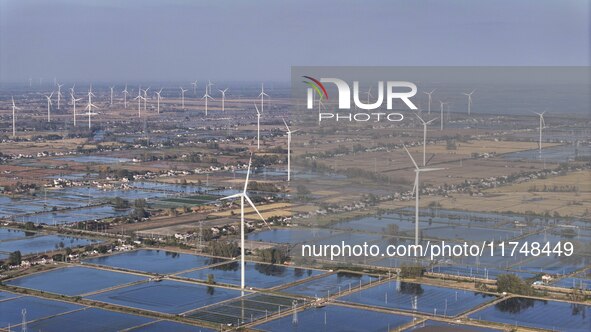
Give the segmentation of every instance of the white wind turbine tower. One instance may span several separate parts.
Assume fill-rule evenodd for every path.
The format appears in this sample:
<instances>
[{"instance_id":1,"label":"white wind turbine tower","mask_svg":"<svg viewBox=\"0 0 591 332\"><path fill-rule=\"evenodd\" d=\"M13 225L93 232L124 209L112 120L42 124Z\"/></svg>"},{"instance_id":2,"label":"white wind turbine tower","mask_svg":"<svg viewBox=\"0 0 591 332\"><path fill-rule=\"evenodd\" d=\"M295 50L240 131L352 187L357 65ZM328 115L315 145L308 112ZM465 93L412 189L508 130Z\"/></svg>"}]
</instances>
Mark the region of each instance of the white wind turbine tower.
<instances>
[{"instance_id":1,"label":"white wind turbine tower","mask_svg":"<svg viewBox=\"0 0 591 332\"><path fill-rule=\"evenodd\" d=\"M195 96L197 96L196 93L197 84L197 80L193 81L195 82L191 82L191 84L193 87L193 91Z\"/></svg>"},{"instance_id":2,"label":"white wind turbine tower","mask_svg":"<svg viewBox=\"0 0 591 332\"><path fill-rule=\"evenodd\" d=\"M440 129L442 132L443 128L443 120L444 105L446 105L446 102L440 101L439 100L440 104Z\"/></svg>"},{"instance_id":3,"label":"white wind turbine tower","mask_svg":"<svg viewBox=\"0 0 591 332\"><path fill-rule=\"evenodd\" d=\"M291 157L291 143L292 133L294 133L298 131L298 130L291 131L287 124L285 120L283 119L284 124L287 130L287 152L288 156L287 163L288 161L287 170L287 180L289 183L291 176L290 178L291 168L291 161L290 163Z\"/></svg>"},{"instance_id":4,"label":"white wind turbine tower","mask_svg":"<svg viewBox=\"0 0 591 332\"><path fill-rule=\"evenodd\" d=\"M142 118L141 117L141 100L144 99L145 101L145 97L142 96L142 88L138 89L138 96L133 100L138 100L138 117Z\"/></svg>"},{"instance_id":5,"label":"white wind turbine tower","mask_svg":"<svg viewBox=\"0 0 591 332\"><path fill-rule=\"evenodd\" d=\"M240 193L221 198L223 200L233 199L236 198L240 198L241 206L241 219L240 223L241 235L241 240L240 244L241 250L241 259L240 263L241 267L241 285L242 295L244 295L245 285L245 224L244 215L245 199L248 203L254 210L265 224L270 228L263 217L247 194L247 190L249 178L252 159L251 155L248 166L246 178L243 191Z\"/></svg>"},{"instance_id":6,"label":"white wind turbine tower","mask_svg":"<svg viewBox=\"0 0 591 332\"><path fill-rule=\"evenodd\" d=\"M76 103L76 102L82 100L82 98L80 98L76 99L74 95L73 88L71 91L71 97L73 108L73 123L75 127L77 122Z\"/></svg>"},{"instance_id":7,"label":"white wind turbine tower","mask_svg":"<svg viewBox=\"0 0 591 332\"><path fill-rule=\"evenodd\" d=\"M419 168L414 159L406 147L406 146L402 145L410 158L412 162L415 167L415 178L413 190L415 193L415 245L419 245L419 199L420 185L419 178L421 172L425 172L441 170L445 168Z\"/></svg>"},{"instance_id":8,"label":"white wind turbine tower","mask_svg":"<svg viewBox=\"0 0 591 332\"><path fill-rule=\"evenodd\" d=\"M110 105L112 108L113 104L113 92L114 86L110 86Z\"/></svg>"},{"instance_id":9,"label":"white wind turbine tower","mask_svg":"<svg viewBox=\"0 0 591 332\"><path fill-rule=\"evenodd\" d=\"M213 101L214 99L209 95L207 87L206 86L206 91L204 95L201 99L204 99L205 101L205 114L207 117L208 113L208 99L211 99Z\"/></svg>"},{"instance_id":10,"label":"white wind turbine tower","mask_svg":"<svg viewBox=\"0 0 591 332\"><path fill-rule=\"evenodd\" d=\"M225 109L225 94L228 89L229 88L227 88L223 90L219 90L222 94L222 110L224 113Z\"/></svg>"},{"instance_id":11,"label":"white wind turbine tower","mask_svg":"<svg viewBox=\"0 0 591 332\"><path fill-rule=\"evenodd\" d=\"M57 99L57 105L58 111L61 107L61 97L63 96L61 92L61 88L63 85L62 83L60 86L60 84L56 82L57 88L58 86Z\"/></svg>"},{"instance_id":12,"label":"white wind turbine tower","mask_svg":"<svg viewBox=\"0 0 591 332\"><path fill-rule=\"evenodd\" d=\"M150 88L151 87L149 87L144 90L143 89L144 95L144 100L143 98L144 104L143 102L144 107L144 111L146 111L146 105L147 97L148 97L147 93Z\"/></svg>"},{"instance_id":13,"label":"white wind turbine tower","mask_svg":"<svg viewBox=\"0 0 591 332\"><path fill-rule=\"evenodd\" d=\"M257 113L257 150L260 149L260 123L261 113L260 113L258 108L256 105L256 103L254 103L255 108Z\"/></svg>"},{"instance_id":14,"label":"white wind turbine tower","mask_svg":"<svg viewBox=\"0 0 591 332\"><path fill-rule=\"evenodd\" d=\"M269 95L264 92L264 85L265 84L261 83L261 94L260 92L259 96L261 99L261 113L264 113L264 98L265 96L270 98Z\"/></svg>"},{"instance_id":15,"label":"white wind turbine tower","mask_svg":"<svg viewBox=\"0 0 591 332\"><path fill-rule=\"evenodd\" d=\"M472 97L471 99L472 94L477 90L475 89L468 93L462 93L468 97L468 115L472 114L471 113Z\"/></svg>"},{"instance_id":16,"label":"white wind turbine tower","mask_svg":"<svg viewBox=\"0 0 591 332\"><path fill-rule=\"evenodd\" d=\"M417 114L415 114L423 124L423 166L426 166L426 150L427 126L431 123L437 119L435 118L430 120L426 122Z\"/></svg>"},{"instance_id":17,"label":"white wind turbine tower","mask_svg":"<svg viewBox=\"0 0 591 332\"><path fill-rule=\"evenodd\" d=\"M14 98L12 96L12 124L13 134L13 138L16 137L16 121L15 112L16 110L20 110L20 108L15 106Z\"/></svg>"},{"instance_id":18,"label":"white wind turbine tower","mask_svg":"<svg viewBox=\"0 0 591 332\"><path fill-rule=\"evenodd\" d=\"M437 89L434 89L430 92L422 92L428 95L428 114L430 114L431 110L432 92L433 94L436 90Z\"/></svg>"},{"instance_id":19,"label":"white wind turbine tower","mask_svg":"<svg viewBox=\"0 0 591 332\"><path fill-rule=\"evenodd\" d=\"M157 95L157 112L159 115L160 111L160 100L162 99L161 94L161 93L163 89L162 88L157 92L154 93Z\"/></svg>"},{"instance_id":20,"label":"white wind turbine tower","mask_svg":"<svg viewBox=\"0 0 591 332\"><path fill-rule=\"evenodd\" d=\"M542 150L542 131L545 126L544 115L546 111L545 111L541 113L533 112L531 113L537 114L539 117L539 153L541 156Z\"/></svg>"},{"instance_id":21,"label":"white wind turbine tower","mask_svg":"<svg viewBox=\"0 0 591 332\"><path fill-rule=\"evenodd\" d=\"M126 83L125 88L122 92L124 95L124 107L126 110L127 106L127 96L129 93L127 89L127 85Z\"/></svg>"},{"instance_id":22,"label":"white wind turbine tower","mask_svg":"<svg viewBox=\"0 0 591 332\"><path fill-rule=\"evenodd\" d=\"M184 93L189 90L184 89L181 87L180 86L181 94L181 98L182 106L183 110L185 108L184 99Z\"/></svg>"},{"instance_id":23,"label":"white wind turbine tower","mask_svg":"<svg viewBox=\"0 0 591 332\"><path fill-rule=\"evenodd\" d=\"M45 96L47 100L47 107L48 113L48 117L47 119L49 123L51 119L50 110L51 112L51 107L52 103L51 98L54 92L52 90L52 92L49 96L45 95Z\"/></svg>"},{"instance_id":24,"label":"white wind turbine tower","mask_svg":"<svg viewBox=\"0 0 591 332\"><path fill-rule=\"evenodd\" d=\"M93 113L92 110L93 106L94 108L98 108L97 106L90 101L90 95L88 98L88 103L85 108L87 112L85 115L88 115L88 129L91 129L92 125L92 120L91 120L93 115L97 115L97 113Z\"/></svg>"}]
</instances>

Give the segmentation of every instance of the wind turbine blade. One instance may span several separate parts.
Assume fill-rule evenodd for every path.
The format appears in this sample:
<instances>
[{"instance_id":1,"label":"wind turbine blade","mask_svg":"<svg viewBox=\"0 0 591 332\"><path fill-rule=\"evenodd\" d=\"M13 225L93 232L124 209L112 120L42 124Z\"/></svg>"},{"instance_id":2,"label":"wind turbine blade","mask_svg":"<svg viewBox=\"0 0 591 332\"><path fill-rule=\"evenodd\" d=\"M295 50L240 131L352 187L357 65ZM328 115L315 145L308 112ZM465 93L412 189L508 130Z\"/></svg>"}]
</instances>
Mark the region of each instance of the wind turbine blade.
<instances>
[{"instance_id":1,"label":"wind turbine blade","mask_svg":"<svg viewBox=\"0 0 591 332\"><path fill-rule=\"evenodd\" d=\"M418 170L419 168L414 159L404 144L403 147L409 156L416 169Z\"/></svg>"},{"instance_id":2,"label":"wind turbine blade","mask_svg":"<svg viewBox=\"0 0 591 332\"><path fill-rule=\"evenodd\" d=\"M260 115L260 113L258 107L257 108L256 103L254 103L255 108L258 115Z\"/></svg>"},{"instance_id":3,"label":"wind turbine blade","mask_svg":"<svg viewBox=\"0 0 591 332\"><path fill-rule=\"evenodd\" d=\"M235 194L221 198L219 199L222 200L227 200L241 197L242 195L242 193L237 193L239 194Z\"/></svg>"},{"instance_id":4,"label":"wind turbine blade","mask_svg":"<svg viewBox=\"0 0 591 332\"><path fill-rule=\"evenodd\" d=\"M414 113L419 119L424 125L425 123L425 121L416 113Z\"/></svg>"},{"instance_id":5,"label":"wind turbine blade","mask_svg":"<svg viewBox=\"0 0 591 332\"><path fill-rule=\"evenodd\" d=\"M427 172L434 171L445 170L448 168L424 168L419 170L421 171L419 172Z\"/></svg>"},{"instance_id":6,"label":"wind turbine blade","mask_svg":"<svg viewBox=\"0 0 591 332\"><path fill-rule=\"evenodd\" d=\"M270 231L270 227L262 215L258 210L250 198L246 195L244 195L244 197L248 202L250 205L255 211L261 219L269 229Z\"/></svg>"},{"instance_id":7,"label":"wind turbine blade","mask_svg":"<svg viewBox=\"0 0 591 332\"><path fill-rule=\"evenodd\" d=\"M286 128L289 133L290 131L290 129L287 124L285 120L283 119L282 119Z\"/></svg>"},{"instance_id":8,"label":"wind turbine blade","mask_svg":"<svg viewBox=\"0 0 591 332\"><path fill-rule=\"evenodd\" d=\"M437 120L437 118L435 118L431 120L425 123L427 124L427 125Z\"/></svg>"},{"instance_id":9,"label":"wind turbine blade","mask_svg":"<svg viewBox=\"0 0 591 332\"><path fill-rule=\"evenodd\" d=\"M248 184L250 173L251 166L252 160L252 155L251 155L248 166L246 180L245 178L245 183L244 187L243 194L246 194Z\"/></svg>"}]
</instances>

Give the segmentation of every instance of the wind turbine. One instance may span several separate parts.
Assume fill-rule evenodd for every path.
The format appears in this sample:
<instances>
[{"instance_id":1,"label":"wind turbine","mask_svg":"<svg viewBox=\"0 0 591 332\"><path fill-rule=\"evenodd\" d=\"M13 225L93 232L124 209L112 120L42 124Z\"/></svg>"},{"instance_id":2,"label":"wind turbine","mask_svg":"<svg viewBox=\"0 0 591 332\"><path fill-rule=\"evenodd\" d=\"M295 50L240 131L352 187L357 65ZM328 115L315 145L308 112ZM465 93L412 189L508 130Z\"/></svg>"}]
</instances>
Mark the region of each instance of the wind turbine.
<instances>
[{"instance_id":1,"label":"wind turbine","mask_svg":"<svg viewBox=\"0 0 591 332\"><path fill-rule=\"evenodd\" d=\"M58 86L57 99L57 107L59 111L60 107L61 98L63 95L61 93L61 88L63 85L62 83L60 86L60 84L56 82L57 88Z\"/></svg>"},{"instance_id":2,"label":"wind turbine","mask_svg":"<svg viewBox=\"0 0 591 332\"><path fill-rule=\"evenodd\" d=\"M181 92L182 106L183 110L185 108L184 99L184 93L189 90L183 89L181 86L180 88Z\"/></svg>"},{"instance_id":3,"label":"wind turbine","mask_svg":"<svg viewBox=\"0 0 591 332\"><path fill-rule=\"evenodd\" d=\"M437 89L434 89L430 92L422 92L428 95L428 114L430 114L431 110L432 92L433 94L436 90Z\"/></svg>"},{"instance_id":4,"label":"wind turbine","mask_svg":"<svg viewBox=\"0 0 591 332\"><path fill-rule=\"evenodd\" d=\"M122 92L124 95L124 107L126 110L127 106L127 96L129 93L127 90L127 85L126 83L125 88Z\"/></svg>"},{"instance_id":5,"label":"wind turbine","mask_svg":"<svg viewBox=\"0 0 591 332\"><path fill-rule=\"evenodd\" d=\"M97 113L93 113L92 110L93 106L94 108L98 108L97 106L91 103L88 103L85 109L87 110L87 113L84 115L88 115L88 128L91 129L91 116L96 115L97 115Z\"/></svg>"},{"instance_id":6,"label":"wind turbine","mask_svg":"<svg viewBox=\"0 0 591 332\"><path fill-rule=\"evenodd\" d=\"M265 224L270 228L263 217L247 194L247 190L250 172L252 160L252 155L251 157L248 166L246 178L243 191L240 193L228 196L221 198L223 200L227 200L236 198L240 198L241 206L241 219L240 223L241 235L241 259L240 263L241 267L241 285L242 295L244 295L245 285L245 224L244 215L245 199L248 203L254 210Z\"/></svg>"},{"instance_id":7,"label":"wind turbine","mask_svg":"<svg viewBox=\"0 0 591 332\"><path fill-rule=\"evenodd\" d=\"M472 94L477 90L475 89L473 90L469 93L462 93L467 96L468 96L468 115L472 114L471 113L472 98L471 100L471 98Z\"/></svg>"},{"instance_id":8,"label":"wind turbine","mask_svg":"<svg viewBox=\"0 0 591 332\"><path fill-rule=\"evenodd\" d=\"M113 104L113 92L114 86L110 86L110 105L112 108Z\"/></svg>"},{"instance_id":9,"label":"wind turbine","mask_svg":"<svg viewBox=\"0 0 591 332\"><path fill-rule=\"evenodd\" d=\"M283 119L284 124L287 130L287 152L288 156L287 163L288 161L287 170L287 180L289 183L290 179L290 175L291 165L290 161L291 157L291 138L292 133L299 131L297 130L291 131L287 124L285 120Z\"/></svg>"},{"instance_id":10,"label":"wind turbine","mask_svg":"<svg viewBox=\"0 0 591 332\"><path fill-rule=\"evenodd\" d=\"M14 98L12 97L11 96L12 100L12 120L13 138L17 137L16 136L16 127L15 125L16 121L15 114L15 110L20 110L20 108L15 106Z\"/></svg>"},{"instance_id":11,"label":"wind turbine","mask_svg":"<svg viewBox=\"0 0 591 332\"><path fill-rule=\"evenodd\" d=\"M45 96L47 99L48 118L48 121L49 123L51 118L50 113L52 103L51 98L54 92L52 90L52 92L49 96L45 95Z\"/></svg>"},{"instance_id":12,"label":"wind turbine","mask_svg":"<svg viewBox=\"0 0 591 332\"><path fill-rule=\"evenodd\" d=\"M440 101L439 100L440 104L440 129L442 132L443 128L443 119L444 105L446 105L446 102Z\"/></svg>"},{"instance_id":13,"label":"wind turbine","mask_svg":"<svg viewBox=\"0 0 591 332\"><path fill-rule=\"evenodd\" d=\"M426 122L417 114L415 114L423 124L423 166L426 166L426 142L427 126L431 123L437 119L435 118L430 120Z\"/></svg>"},{"instance_id":14,"label":"wind turbine","mask_svg":"<svg viewBox=\"0 0 591 332\"><path fill-rule=\"evenodd\" d=\"M208 79L208 83L206 89L206 93L211 93L211 86L212 86L215 84L213 83L209 80Z\"/></svg>"},{"instance_id":15,"label":"wind turbine","mask_svg":"<svg viewBox=\"0 0 591 332\"><path fill-rule=\"evenodd\" d=\"M160 111L160 100L162 99L161 94L161 93L163 89L162 88L157 92L154 93L157 95L157 112L159 115Z\"/></svg>"},{"instance_id":16,"label":"wind turbine","mask_svg":"<svg viewBox=\"0 0 591 332\"><path fill-rule=\"evenodd\" d=\"M144 99L145 101L145 97L143 97L141 91L142 91L141 87L139 90L138 88L138 96L133 100L138 100L138 117L142 118L141 117L141 100Z\"/></svg>"},{"instance_id":17,"label":"wind turbine","mask_svg":"<svg viewBox=\"0 0 591 332\"><path fill-rule=\"evenodd\" d=\"M260 113L258 108L256 105L256 103L254 103L255 108L257 113L257 150L260 149L260 123L261 113Z\"/></svg>"},{"instance_id":18,"label":"wind turbine","mask_svg":"<svg viewBox=\"0 0 591 332\"><path fill-rule=\"evenodd\" d=\"M261 94L260 92L259 96L261 99L261 113L264 113L264 98L265 96L270 98L269 95L264 92L264 85L265 84L261 83Z\"/></svg>"},{"instance_id":19,"label":"wind turbine","mask_svg":"<svg viewBox=\"0 0 591 332\"><path fill-rule=\"evenodd\" d=\"M197 80L196 80L190 84L193 86L193 91L195 96L196 96Z\"/></svg>"},{"instance_id":20,"label":"wind turbine","mask_svg":"<svg viewBox=\"0 0 591 332\"><path fill-rule=\"evenodd\" d=\"M408 150L405 145L402 145L410 158L412 162L415 167L415 179L413 191L415 192L415 245L419 245L419 196L420 188L419 190L420 185L419 178L421 172L426 172L442 170L446 168L419 168L414 159Z\"/></svg>"},{"instance_id":21,"label":"wind turbine","mask_svg":"<svg viewBox=\"0 0 591 332\"><path fill-rule=\"evenodd\" d=\"M224 113L225 109L225 94L228 89L229 88L227 88L223 90L219 90L222 94L222 110Z\"/></svg>"},{"instance_id":22,"label":"wind turbine","mask_svg":"<svg viewBox=\"0 0 591 332\"><path fill-rule=\"evenodd\" d=\"M204 95L201 99L205 99L205 114L207 117L208 111L208 99L215 100L208 94L208 90L206 86L206 91Z\"/></svg>"},{"instance_id":23,"label":"wind turbine","mask_svg":"<svg viewBox=\"0 0 591 332\"><path fill-rule=\"evenodd\" d=\"M71 98L73 106L73 123L75 127L76 125L76 102L82 100L82 98L76 99L73 92L73 88L71 91Z\"/></svg>"},{"instance_id":24,"label":"wind turbine","mask_svg":"<svg viewBox=\"0 0 591 332\"><path fill-rule=\"evenodd\" d=\"M542 131L544 127L545 129L545 123L543 115L544 115L546 111L545 111L541 113L533 112L531 113L537 114L539 117L539 154L543 153L542 152Z\"/></svg>"},{"instance_id":25,"label":"wind turbine","mask_svg":"<svg viewBox=\"0 0 591 332\"><path fill-rule=\"evenodd\" d=\"M151 87L149 87L144 90L140 89L141 90L143 91L144 95L143 102L144 100L144 111L146 111L146 105L147 97L147 93L150 88Z\"/></svg>"}]
</instances>

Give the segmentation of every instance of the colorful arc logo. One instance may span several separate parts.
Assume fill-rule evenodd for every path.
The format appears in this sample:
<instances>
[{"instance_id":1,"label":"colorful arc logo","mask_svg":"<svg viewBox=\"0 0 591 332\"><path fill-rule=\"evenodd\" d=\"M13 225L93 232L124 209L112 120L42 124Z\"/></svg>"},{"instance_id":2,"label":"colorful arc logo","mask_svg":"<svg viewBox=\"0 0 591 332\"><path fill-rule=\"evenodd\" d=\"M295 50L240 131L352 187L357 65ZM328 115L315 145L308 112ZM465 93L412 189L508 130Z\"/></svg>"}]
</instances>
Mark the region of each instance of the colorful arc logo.
<instances>
[{"instance_id":1,"label":"colorful arc logo","mask_svg":"<svg viewBox=\"0 0 591 332\"><path fill-rule=\"evenodd\" d=\"M303 76L303 78L305 78L309 80L310 81L302 81L316 91L320 97L320 98L324 98L328 101L328 94L323 84L318 80L312 77L308 76Z\"/></svg>"}]
</instances>

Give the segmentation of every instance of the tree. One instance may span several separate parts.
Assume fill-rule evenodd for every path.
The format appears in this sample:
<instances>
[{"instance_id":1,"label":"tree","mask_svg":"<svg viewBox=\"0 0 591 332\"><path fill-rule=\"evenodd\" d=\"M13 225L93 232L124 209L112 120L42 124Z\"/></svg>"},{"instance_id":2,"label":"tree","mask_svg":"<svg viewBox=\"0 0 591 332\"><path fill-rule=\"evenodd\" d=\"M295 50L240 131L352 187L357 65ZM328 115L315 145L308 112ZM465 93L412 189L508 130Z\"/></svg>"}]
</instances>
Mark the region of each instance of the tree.
<instances>
[{"instance_id":1,"label":"tree","mask_svg":"<svg viewBox=\"0 0 591 332\"><path fill-rule=\"evenodd\" d=\"M10 265L20 265L22 261L22 256L20 251L18 250L9 254L9 258L8 263Z\"/></svg>"},{"instance_id":2,"label":"tree","mask_svg":"<svg viewBox=\"0 0 591 332\"><path fill-rule=\"evenodd\" d=\"M497 276L497 292L504 292L516 294L526 295L530 295L533 293L533 289L528 284L515 274L502 274Z\"/></svg>"}]
</instances>

